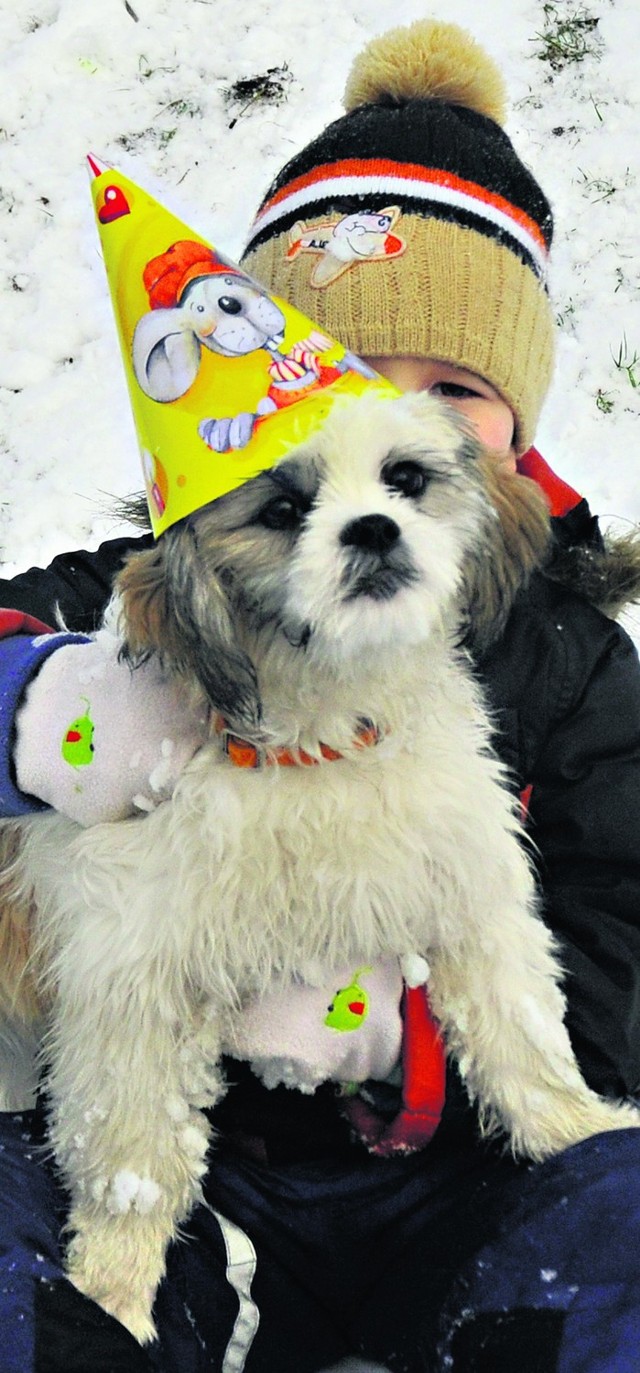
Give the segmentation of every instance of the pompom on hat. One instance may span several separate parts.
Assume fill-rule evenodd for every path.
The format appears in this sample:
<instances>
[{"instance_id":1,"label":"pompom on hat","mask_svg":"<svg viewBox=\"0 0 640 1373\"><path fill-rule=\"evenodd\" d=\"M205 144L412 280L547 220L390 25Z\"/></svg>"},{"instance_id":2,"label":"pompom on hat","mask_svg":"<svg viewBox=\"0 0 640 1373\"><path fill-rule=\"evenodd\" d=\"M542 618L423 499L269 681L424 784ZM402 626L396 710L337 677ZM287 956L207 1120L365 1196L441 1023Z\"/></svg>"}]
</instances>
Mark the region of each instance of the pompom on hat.
<instances>
[{"instance_id":1,"label":"pompom on hat","mask_svg":"<svg viewBox=\"0 0 640 1373\"><path fill-rule=\"evenodd\" d=\"M313 320L266 289L120 172L89 155L93 199L143 465L152 529L157 536L181 519L271 467L321 425L334 399L372 388L390 398L400 393L314 324Z\"/></svg>"},{"instance_id":2,"label":"pompom on hat","mask_svg":"<svg viewBox=\"0 0 640 1373\"><path fill-rule=\"evenodd\" d=\"M471 36L454 24L427 19L389 32L369 43L355 60L347 82L343 114L286 165L275 179L258 209L242 262L267 288L295 302L357 354L419 356L442 359L480 374L496 388L514 413L516 450L522 454L531 444L553 366L554 322L545 282L553 229L551 208L536 180L518 157L504 129L506 102L503 80L495 63Z\"/></svg>"}]
</instances>

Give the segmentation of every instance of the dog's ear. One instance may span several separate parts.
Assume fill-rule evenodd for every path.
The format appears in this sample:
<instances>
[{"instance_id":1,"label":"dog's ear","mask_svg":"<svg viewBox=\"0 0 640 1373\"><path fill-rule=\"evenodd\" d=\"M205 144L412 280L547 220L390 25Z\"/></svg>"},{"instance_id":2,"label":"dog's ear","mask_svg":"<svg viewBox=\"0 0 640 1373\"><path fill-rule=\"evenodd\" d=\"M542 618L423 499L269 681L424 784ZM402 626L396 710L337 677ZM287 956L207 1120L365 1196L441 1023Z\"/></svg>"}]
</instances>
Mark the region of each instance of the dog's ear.
<instances>
[{"instance_id":1,"label":"dog's ear","mask_svg":"<svg viewBox=\"0 0 640 1373\"><path fill-rule=\"evenodd\" d=\"M466 644L476 656L481 656L502 633L518 592L526 585L533 571L545 564L549 555L551 540L550 512L544 495L535 481L510 471L490 454L483 453L478 460L482 482L487 499L489 515L481 542L467 557L463 573L462 601L467 622Z\"/></svg>"},{"instance_id":2,"label":"dog's ear","mask_svg":"<svg viewBox=\"0 0 640 1373\"><path fill-rule=\"evenodd\" d=\"M255 666L237 642L230 605L220 578L206 566L206 559L199 557L196 530L186 521L163 533L156 546L131 557L117 578L116 591L121 600L124 632L123 656L134 665L156 653L162 662L184 676L195 676L213 705L235 729L258 729L261 716L261 707Z\"/></svg>"}]
</instances>

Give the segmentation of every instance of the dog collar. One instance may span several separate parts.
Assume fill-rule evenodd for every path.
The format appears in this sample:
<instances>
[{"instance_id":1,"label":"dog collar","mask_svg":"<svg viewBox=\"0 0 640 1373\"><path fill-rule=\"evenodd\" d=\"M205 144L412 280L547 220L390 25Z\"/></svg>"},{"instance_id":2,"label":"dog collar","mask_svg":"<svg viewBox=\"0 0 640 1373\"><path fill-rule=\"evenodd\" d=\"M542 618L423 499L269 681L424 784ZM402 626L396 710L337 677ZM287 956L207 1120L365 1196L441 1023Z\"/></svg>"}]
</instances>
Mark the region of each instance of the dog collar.
<instances>
[{"instance_id":1,"label":"dog collar","mask_svg":"<svg viewBox=\"0 0 640 1373\"><path fill-rule=\"evenodd\" d=\"M332 761L342 759L345 755L321 742L319 746L321 759L302 750L289 749L284 747L262 748L228 730L223 716L217 715L215 722L216 732L222 736L223 748L230 761L237 767L255 769L264 766L316 766L321 760ZM354 747L363 748L376 745L382 737L381 731L370 720L362 718L358 723L358 727L354 736Z\"/></svg>"}]
</instances>

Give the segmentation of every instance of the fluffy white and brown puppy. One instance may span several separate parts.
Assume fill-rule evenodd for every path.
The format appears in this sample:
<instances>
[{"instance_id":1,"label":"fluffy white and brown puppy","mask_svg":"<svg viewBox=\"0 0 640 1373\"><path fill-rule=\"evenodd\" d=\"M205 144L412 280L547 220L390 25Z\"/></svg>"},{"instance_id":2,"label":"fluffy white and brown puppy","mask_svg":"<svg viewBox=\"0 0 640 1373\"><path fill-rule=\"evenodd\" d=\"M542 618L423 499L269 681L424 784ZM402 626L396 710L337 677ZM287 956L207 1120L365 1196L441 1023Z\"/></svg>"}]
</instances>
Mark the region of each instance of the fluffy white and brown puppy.
<instances>
[{"instance_id":1,"label":"fluffy white and brown puppy","mask_svg":"<svg viewBox=\"0 0 640 1373\"><path fill-rule=\"evenodd\" d=\"M481 694L458 643L466 576L475 588L499 566L493 610L500 616L510 531L486 493L486 466L458 417L427 395L391 401L376 397L335 407L321 432L268 471L165 533L155 548L132 558L121 578L122 634L131 659L155 652L213 703L219 728L183 773L172 799L147 817L84 831L53 813L17 823L21 849L11 871L4 919L10 996L28 943L32 950L32 1005L42 1008L53 1148L72 1196L68 1275L126 1324L142 1342L153 1336L152 1298L163 1271L166 1246L198 1197L210 1135L203 1109L225 1091L217 1064L240 1007L282 978L309 979L312 970L418 953L428 960L432 1006L486 1128L504 1129L514 1150L538 1159L596 1132L639 1122L631 1108L604 1102L584 1085L563 1026L564 1003L552 941L541 920L513 799L493 750ZM547 530L540 504L528 493L516 518L529 519L533 562ZM253 751L258 767L235 767L228 748ZM297 766L276 766L282 749Z\"/></svg>"}]
</instances>

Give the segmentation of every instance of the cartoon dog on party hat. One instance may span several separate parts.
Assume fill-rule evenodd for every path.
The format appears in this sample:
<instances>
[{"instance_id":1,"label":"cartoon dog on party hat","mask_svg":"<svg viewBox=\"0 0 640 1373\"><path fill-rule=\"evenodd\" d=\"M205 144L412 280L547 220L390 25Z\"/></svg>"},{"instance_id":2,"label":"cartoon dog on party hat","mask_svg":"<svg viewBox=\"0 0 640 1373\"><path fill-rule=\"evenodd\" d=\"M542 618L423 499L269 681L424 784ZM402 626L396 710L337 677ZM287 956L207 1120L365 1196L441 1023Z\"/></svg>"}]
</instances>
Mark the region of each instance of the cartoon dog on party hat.
<instances>
[{"instance_id":1,"label":"cartoon dog on party hat","mask_svg":"<svg viewBox=\"0 0 640 1373\"><path fill-rule=\"evenodd\" d=\"M94 204L140 447L153 532L157 536L184 517L271 467L324 420L335 396L358 395L373 385L378 391L396 395L395 389L288 302L272 296L257 282L140 187L92 154L89 158Z\"/></svg>"},{"instance_id":2,"label":"cartoon dog on party hat","mask_svg":"<svg viewBox=\"0 0 640 1373\"><path fill-rule=\"evenodd\" d=\"M193 240L179 240L148 263L142 275L152 309L138 321L133 340L133 366L138 383L149 397L161 403L177 400L189 390L198 375L203 347L226 358L240 358L263 348L270 358L267 370L268 389L253 413L245 410L234 416L201 420L197 431L211 449L222 452L245 447L258 421L300 400L311 389L328 386L354 367L370 378L374 375L360 360L348 355L332 365L321 362L321 355L330 351L334 342L313 328L306 338L282 351L287 319L277 303L254 281L222 258L215 250Z\"/></svg>"}]
</instances>

